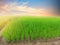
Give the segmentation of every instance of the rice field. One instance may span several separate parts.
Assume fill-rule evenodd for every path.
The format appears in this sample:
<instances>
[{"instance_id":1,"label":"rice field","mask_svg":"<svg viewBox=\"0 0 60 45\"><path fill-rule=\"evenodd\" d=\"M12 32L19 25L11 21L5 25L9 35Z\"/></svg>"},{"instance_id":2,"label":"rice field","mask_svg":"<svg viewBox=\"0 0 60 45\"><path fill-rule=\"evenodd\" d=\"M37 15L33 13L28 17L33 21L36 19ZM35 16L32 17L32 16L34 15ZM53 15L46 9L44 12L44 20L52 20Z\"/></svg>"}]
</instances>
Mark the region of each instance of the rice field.
<instances>
[{"instance_id":1,"label":"rice field","mask_svg":"<svg viewBox=\"0 0 60 45\"><path fill-rule=\"evenodd\" d=\"M16 17L12 19L2 30L2 35L4 39L8 42L12 42L21 41L25 41L26 39L26 41L30 40L31 41L39 39L46 40L54 38L60 37L60 18L58 17Z\"/></svg>"}]
</instances>

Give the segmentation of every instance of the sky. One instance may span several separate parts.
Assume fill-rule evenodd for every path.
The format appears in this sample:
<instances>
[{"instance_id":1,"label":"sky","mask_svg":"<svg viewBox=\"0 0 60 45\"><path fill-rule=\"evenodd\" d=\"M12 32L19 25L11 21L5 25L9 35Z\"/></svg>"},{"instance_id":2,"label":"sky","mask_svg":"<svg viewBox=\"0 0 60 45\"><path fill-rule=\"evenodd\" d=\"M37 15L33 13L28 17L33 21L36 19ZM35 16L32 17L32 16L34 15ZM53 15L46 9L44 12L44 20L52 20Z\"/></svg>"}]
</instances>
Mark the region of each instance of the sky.
<instances>
[{"instance_id":1,"label":"sky","mask_svg":"<svg viewBox=\"0 0 60 45\"><path fill-rule=\"evenodd\" d=\"M19 16L26 15L33 15L36 16L34 15L44 16L57 15L59 15L60 11L60 0L0 0L0 15L21 15Z\"/></svg>"}]
</instances>

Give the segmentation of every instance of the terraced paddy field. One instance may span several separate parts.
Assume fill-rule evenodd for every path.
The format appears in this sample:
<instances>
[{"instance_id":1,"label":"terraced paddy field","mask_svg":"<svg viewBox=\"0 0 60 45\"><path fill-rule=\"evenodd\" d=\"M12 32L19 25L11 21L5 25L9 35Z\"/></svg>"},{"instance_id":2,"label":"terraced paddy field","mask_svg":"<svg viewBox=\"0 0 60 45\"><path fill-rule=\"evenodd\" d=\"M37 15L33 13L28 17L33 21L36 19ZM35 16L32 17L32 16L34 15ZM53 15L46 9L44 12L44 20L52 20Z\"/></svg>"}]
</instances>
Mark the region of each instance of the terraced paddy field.
<instances>
[{"instance_id":1,"label":"terraced paddy field","mask_svg":"<svg viewBox=\"0 0 60 45\"><path fill-rule=\"evenodd\" d=\"M60 43L60 17L33 17L25 16L27 17L23 16L25 17L15 17L11 18L11 19L3 28L3 30L2 28L0 34L1 32L1 41L4 42L0 44L2 44L6 45L4 44L9 45L59 45Z\"/></svg>"}]
</instances>

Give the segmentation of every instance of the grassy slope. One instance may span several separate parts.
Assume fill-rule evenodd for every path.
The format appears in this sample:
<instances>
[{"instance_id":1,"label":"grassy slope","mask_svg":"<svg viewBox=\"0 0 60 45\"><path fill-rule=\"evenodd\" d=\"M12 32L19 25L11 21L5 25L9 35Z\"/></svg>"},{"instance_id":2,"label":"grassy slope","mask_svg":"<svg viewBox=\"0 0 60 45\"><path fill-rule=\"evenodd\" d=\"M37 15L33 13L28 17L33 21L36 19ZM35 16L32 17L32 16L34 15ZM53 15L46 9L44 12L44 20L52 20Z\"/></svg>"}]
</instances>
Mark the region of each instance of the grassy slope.
<instances>
[{"instance_id":1,"label":"grassy slope","mask_svg":"<svg viewBox=\"0 0 60 45\"><path fill-rule=\"evenodd\" d=\"M18 18L14 18L3 30L2 35L6 40L6 41L10 42L8 41L14 41L23 40L21 41L25 40L29 40L28 39L32 40L39 39L47 39L51 38L60 37L60 18L56 17L58 18L54 17L50 17L46 18L42 17L43 18L39 17L25 17L21 18L22 17Z\"/></svg>"}]
</instances>

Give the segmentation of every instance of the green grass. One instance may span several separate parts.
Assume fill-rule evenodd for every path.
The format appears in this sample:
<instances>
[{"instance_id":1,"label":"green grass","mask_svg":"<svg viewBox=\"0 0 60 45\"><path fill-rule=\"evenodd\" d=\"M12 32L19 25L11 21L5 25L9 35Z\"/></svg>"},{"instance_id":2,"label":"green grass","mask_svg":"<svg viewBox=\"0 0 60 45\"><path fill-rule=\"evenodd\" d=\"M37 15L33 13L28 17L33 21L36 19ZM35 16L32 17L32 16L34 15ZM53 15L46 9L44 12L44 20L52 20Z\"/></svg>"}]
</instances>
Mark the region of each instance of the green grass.
<instances>
[{"instance_id":1,"label":"green grass","mask_svg":"<svg viewBox=\"0 0 60 45\"><path fill-rule=\"evenodd\" d=\"M12 20L8 25L7 24L5 28L4 26L4 29L2 31L2 35L5 39L7 42L14 41L12 42L16 41L20 41L29 40L42 39L44 40L45 38L45 40L57 37L60 37L60 18L58 17L20 17L16 18L12 19Z\"/></svg>"}]
</instances>

